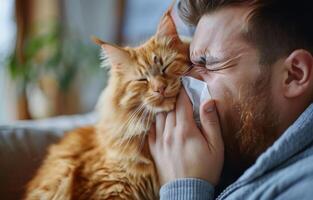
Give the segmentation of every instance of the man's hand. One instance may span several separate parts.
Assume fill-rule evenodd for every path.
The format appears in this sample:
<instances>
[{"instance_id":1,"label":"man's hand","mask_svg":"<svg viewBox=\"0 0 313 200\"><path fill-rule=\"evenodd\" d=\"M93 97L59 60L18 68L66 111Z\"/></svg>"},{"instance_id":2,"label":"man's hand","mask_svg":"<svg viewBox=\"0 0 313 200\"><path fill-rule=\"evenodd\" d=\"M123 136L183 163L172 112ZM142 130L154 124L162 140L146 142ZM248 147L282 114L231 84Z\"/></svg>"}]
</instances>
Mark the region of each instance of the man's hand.
<instances>
[{"instance_id":1,"label":"man's hand","mask_svg":"<svg viewBox=\"0 0 313 200\"><path fill-rule=\"evenodd\" d=\"M214 101L210 100L202 104L200 108L201 130L197 127L193 117L193 112L191 103L184 89L182 89L180 93L177 101L175 110L168 113L159 113L156 117L156 122L152 127L149 134L149 142L150 150L156 165L161 185L173 180L180 178L197 178L205 180L214 185L218 183L223 165L224 157L224 147L221 135L221 131Z\"/></svg>"}]
</instances>

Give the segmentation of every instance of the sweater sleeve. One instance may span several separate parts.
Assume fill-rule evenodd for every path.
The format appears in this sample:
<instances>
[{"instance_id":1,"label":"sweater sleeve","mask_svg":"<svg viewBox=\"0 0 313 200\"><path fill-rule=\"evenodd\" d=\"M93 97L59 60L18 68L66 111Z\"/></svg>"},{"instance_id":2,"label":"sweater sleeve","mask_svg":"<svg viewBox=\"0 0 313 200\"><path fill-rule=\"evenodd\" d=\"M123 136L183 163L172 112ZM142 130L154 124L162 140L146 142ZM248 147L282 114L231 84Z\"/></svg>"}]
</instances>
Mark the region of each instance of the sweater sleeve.
<instances>
[{"instance_id":1,"label":"sweater sleeve","mask_svg":"<svg viewBox=\"0 0 313 200\"><path fill-rule=\"evenodd\" d=\"M214 188L211 184L206 181L200 179L190 178L185 178L183 179L178 179L174 181L168 183L162 186L160 192L160 200L209 200L213 199L214 193Z\"/></svg>"}]
</instances>

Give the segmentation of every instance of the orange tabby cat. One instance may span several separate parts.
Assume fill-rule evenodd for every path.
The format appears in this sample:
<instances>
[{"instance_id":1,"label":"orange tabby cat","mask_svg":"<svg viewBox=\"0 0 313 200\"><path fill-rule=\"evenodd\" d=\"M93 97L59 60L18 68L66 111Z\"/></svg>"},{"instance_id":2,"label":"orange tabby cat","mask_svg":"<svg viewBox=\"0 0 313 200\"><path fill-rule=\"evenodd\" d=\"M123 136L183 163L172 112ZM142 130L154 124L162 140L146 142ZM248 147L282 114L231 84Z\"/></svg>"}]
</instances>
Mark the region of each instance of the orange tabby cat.
<instances>
[{"instance_id":1,"label":"orange tabby cat","mask_svg":"<svg viewBox=\"0 0 313 200\"><path fill-rule=\"evenodd\" d=\"M94 39L96 43L101 45L106 61L111 65L109 83L99 101L100 119L97 125L78 129L68 134L57 144L52 146L46 159L34 178L28 185L26 196L27 200L40 199L80 200L91 199L158 199L159 186L155 167L150 154L146 138L146 134L157 112L173 110L181 85L180 78L188 69L188 44L184 44L178 37L175 26L168 10L163 17L154 36L141 46L134 48L122 48L110 45L98 39Z\"/></svg>"}]
</instances>

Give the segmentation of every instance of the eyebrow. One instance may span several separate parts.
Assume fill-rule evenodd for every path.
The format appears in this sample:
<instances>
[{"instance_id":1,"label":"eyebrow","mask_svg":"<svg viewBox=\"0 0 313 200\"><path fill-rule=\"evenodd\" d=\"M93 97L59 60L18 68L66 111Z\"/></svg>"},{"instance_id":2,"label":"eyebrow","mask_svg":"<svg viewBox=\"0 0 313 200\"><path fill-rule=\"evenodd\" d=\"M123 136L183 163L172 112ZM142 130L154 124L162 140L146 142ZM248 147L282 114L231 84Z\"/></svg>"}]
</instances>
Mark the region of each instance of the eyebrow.
<instances>
[{"instance_id":1,"label":"eyebrow","mask_svg":"<svg viewBox=\"0 0 313 200\"><path fill-rule=\"evenodd\" d=\"M210 55L205 55L207 56L201 56L197 58L193 57L192 60L193 63L197 64L212 65L219 63L222 61L220 58Z\"/></svg>"},{"instance_id":2,"label":"eyebrow","mask_svg":"<svg viewBox=\"0 0 313 200\"><path fill-rule=\"evenodd\" d=\"M237 55L234 57L229 58L224 60L223 62L222 60L218 62L220 63L218 64L222 65L214 69L211 69L211 71L218 71L224 69L230 68L236 66L236 62L238 62L238 61L241 57L240 53L239 55Z\"/></svg>"}]
</instances>

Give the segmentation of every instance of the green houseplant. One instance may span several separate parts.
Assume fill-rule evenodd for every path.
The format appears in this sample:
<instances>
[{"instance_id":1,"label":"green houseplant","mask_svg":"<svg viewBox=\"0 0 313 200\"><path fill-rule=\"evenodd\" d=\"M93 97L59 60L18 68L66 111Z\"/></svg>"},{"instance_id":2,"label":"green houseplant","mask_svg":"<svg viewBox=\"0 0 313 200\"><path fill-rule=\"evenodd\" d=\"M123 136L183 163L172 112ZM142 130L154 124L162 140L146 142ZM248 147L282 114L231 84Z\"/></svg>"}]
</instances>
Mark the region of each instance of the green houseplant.
<instances>
[{"instance_id":1,"label":"green houseplant","mask_svg":"<svg viewBox=\"0 0 313 200\"><path fill-rule=\"evenodd\" d=\"M93 74L98 72L99 61L98 56L98 51L96 47L92 45L84 43L75 36L68 33L63 33L60 25L54 23L46 33L32 36L26 39L23 51L24 55L23 62L14 52L8 60L8 67L10 75L17 85L18 93L26 93L27 107L30 112L32 118L46 117L63 114L71 114L79 112L79 91L77 90L76 79L79 73L84 73L86 79L91 78ZM34 111L39 108L40 112Z\"/></svg>"}]
</instances>

